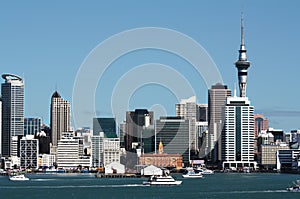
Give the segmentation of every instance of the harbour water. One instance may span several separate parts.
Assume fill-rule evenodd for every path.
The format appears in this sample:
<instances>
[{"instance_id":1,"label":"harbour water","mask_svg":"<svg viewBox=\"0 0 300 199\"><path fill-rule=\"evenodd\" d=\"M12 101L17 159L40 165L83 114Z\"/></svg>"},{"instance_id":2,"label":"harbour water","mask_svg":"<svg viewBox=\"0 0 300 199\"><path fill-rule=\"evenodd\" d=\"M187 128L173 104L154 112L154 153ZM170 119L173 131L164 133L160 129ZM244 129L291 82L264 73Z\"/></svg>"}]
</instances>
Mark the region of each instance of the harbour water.
<instances>
[{"instance_id":1,"label":"harbour water","mask_svg":"<svg viewBox=\"0 0 300 199\"><path fill-rule=\"evenodd\" d=\"M180 174L173 174L174 177L183 181L182 185L178 186L157 187L143 186L142 183L147 178L95 178L93 174L26 174L31 180L22 182L10 182L7 176L0 176L0 194L1 198L20 198L24 199L31 198L39 198L43 199L50 198L60 199L75 198L112 198L121 199L126 198L130 199L139 198L163 198L167 199L172 198L220 198L224 199L229 198L270 198L274 199L279 198L283 199L292 198L300 198L300 193L295 193L287 192L286 188L291 185L293 181L300 179L300 175L288 174L245 173L217 173L213 175L207 175L201 179L183 179Z\"/></svg>"}]
</instances>

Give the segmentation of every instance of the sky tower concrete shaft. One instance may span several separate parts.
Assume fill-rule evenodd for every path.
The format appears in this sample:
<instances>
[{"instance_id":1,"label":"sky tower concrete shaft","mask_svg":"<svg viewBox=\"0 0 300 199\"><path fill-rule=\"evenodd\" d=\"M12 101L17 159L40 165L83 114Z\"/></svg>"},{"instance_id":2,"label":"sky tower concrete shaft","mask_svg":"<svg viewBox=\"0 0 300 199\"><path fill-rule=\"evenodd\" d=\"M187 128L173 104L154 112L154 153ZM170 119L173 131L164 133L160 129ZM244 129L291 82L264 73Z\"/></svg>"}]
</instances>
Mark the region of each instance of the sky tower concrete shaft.
<instances>
[{"instance_id":1,"label":"sky tower concrete shaft","mask_svg":"<svg viewBox=\"0 0 300 199\"><path fill-rule=\"evenodd\" d=\"M238 61L236 61L235 65L238 70L238 77L239 85L240 97L246 97L246 91L247 77L247 73L249 66L250 68L250 63L251 62L247 61L246 51L244 40L244 15L242 11L241 24L241 43L239 52L239 56Z\"/></svg>"}]
</instances>

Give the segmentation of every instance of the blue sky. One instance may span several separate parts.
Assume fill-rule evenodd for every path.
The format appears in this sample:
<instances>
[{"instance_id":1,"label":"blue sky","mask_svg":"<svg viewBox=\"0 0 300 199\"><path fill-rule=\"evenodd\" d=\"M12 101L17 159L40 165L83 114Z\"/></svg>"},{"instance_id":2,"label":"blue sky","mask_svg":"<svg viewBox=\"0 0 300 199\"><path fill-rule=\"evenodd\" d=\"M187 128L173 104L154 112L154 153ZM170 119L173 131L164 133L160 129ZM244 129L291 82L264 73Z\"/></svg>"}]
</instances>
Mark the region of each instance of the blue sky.
<instances>
[{"instance_id":1,"label":"blue sky","mask_svg":"<svg viewBox=\"0 0 300 199\"><path fill-rule=\"evenodd\" d=\"M237 79L237 72L233 64L237 59L240 42L240 20L242 1L235 0L223 1L219 0L203 1L105 1L27 1L0 1L0 73L12 73L25 77L25 117L42 117L45 123L49 124L49 118L50 98L56 87L61 95L66 99L72 102L73 85L80 67L91 51L102 42L114 35L130 29L148 27L156 27L172 29L188 36L198 42L208 53L221 73L224 82L232 89ZM251 64L248 74L248 81L247 94L257 113L262 113L270 119L270 125L275 128L280 128L288 131L292 129L300 129L300 105L298 87L299 65L298 61L300 41L299 12L300 2L296 0L283 1L261 0L245 0L245 40L248 58ZM160 63L172 67L188 80L196 92L198 103L207 103L207 88L202 78L197 76L190 65L179 57L167 52L149 49L130 53L121 57L113 63L100 80L105 83L98 87L95 97L95 108L99 116L111 116L110 104L112 90L120 78L136 66L149 63ZM148 84L136 90L128 101L129 105L128 109L158 107L156 117L161 113L175 115L175 104L179 100L169 88L154 84ZM184 98L190 97L184 94L179 96ZM117 102L122 103L122 96L116 96L121 99Z\"/></svg>"}]
</instances>

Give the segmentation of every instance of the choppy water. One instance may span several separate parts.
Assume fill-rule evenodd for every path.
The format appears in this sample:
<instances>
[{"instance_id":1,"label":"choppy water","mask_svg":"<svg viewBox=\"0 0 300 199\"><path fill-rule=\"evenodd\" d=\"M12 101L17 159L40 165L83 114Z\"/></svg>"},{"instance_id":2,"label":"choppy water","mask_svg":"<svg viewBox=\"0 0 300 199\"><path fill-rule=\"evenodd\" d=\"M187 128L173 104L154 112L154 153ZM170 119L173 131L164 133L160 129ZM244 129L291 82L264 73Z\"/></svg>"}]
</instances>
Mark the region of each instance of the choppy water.
<instances>
[{"instance_id":1,"label":"choppy water","mask_svg":"<svg viewBox=\"0 0 300 199\"><path fill-rule=\"evenodd\" d=\"M9 181L7 176L0 176L0 197L9 199L14 198L19 198L26 199L39 198L43 199L50 198L60 199L75 198L79 198L83 199L90 198L128 198L132 199L137 198L182 198L186 199L191 198L220 198L224 199L229 198L270 198L274 199L279 198L300 198L300 193L291 193L286 191L286 188L291 185L293 181L300 179L300 175L282 174L270 174L256 173L244 174L234 173L218 174L212 175L208 175L201 179L184 179L178 174L174 175L177 179L184 180L181 186L156 187L144 186L141 183L147 179L141 178L105 179L95 178L93 174L27 174L31 181L19 182L15 182Z\"/></svg>"}]
</instances>

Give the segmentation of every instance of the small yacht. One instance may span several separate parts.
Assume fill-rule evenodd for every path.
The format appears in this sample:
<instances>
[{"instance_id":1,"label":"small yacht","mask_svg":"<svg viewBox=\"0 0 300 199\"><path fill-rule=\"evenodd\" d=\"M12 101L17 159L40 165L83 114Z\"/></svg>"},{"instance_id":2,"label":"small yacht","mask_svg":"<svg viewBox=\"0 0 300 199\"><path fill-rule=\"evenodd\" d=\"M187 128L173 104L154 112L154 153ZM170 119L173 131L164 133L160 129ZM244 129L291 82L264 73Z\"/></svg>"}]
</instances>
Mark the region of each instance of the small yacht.
<instances>
[{"instance_id":1,"label":"small yacht","mask_svg":"<svg viewBox=\"0 0 300 199\"><path fill-rule=\"evenodd\" d=\"M199 167L195 170L197 171L204 175L209 175L214 174L214 171L209 169L203 168L199 168Z\"/></svg>"},{"instance_id":2,"label":"small yacht","mask_svg":"<svg viewBox=\"0 0 300 199\"><path fill-rule=\"evenodd\" d=\"M184 178L201 178L204 176L201 174L202 173L192 168L187 168L184 172L182 176Z\"/></svg>"},{"instance_id":3,"label":"small yacht","mask_svg":"<svg viewBox=\"0 0 300 199\"><path fill-rule=\"evenodd\" d=\"M24 176L26 175L20 174L22 175L17 175L9 177L10 180L13 181L27 181L30 179Z\"/></svg>"},{"instance_id":4,"label":"small yacht","mask_svg":"<svg viewBox=\"0 0 300 199\"><path fill-rule=\"evenodd\" d=\"M174 177L167 175L169 176L154 176L154 175L150 177L148 181L143 182L143 185L179 185L183 182L182 181L178 181L173 178Z\"/></svg>"}]
</instances>

